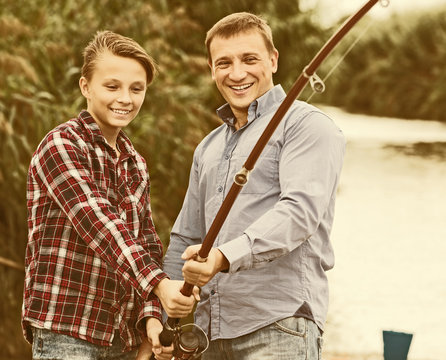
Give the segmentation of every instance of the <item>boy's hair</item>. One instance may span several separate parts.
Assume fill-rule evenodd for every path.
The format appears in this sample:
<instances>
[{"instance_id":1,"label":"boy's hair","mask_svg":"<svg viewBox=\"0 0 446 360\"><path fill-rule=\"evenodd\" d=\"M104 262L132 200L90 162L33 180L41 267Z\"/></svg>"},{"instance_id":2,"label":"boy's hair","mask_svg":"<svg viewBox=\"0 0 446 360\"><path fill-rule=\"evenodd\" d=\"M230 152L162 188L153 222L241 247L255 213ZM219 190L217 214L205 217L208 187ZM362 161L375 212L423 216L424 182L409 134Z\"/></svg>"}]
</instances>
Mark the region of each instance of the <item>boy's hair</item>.
<instances>
[{"instance_id":1,"label":"boy's hair","mask_svg":"<svg viewBox=\"0 0 446 360\"><path fill-rule=\"evenodd\" d=\"M83 52L84 61L80 75L90 81L98 58L101 54L108 51L117 56L125 57L134 59L140 63L145 69L147 77L147 85L149 85L153 80L157 73L157 67L155 62L151 56L135 41L132 39L110 31L98 31L93 39L85 48Z\"/></svg>"},{"instance_id":2,"label":"boy's hair","mask_svg":"<svg viewBox=\"0 0 446 360\"><path fill-rule=\"evenodd\" d=\"M262 35L267 49L271 54L275 49L272 33L271 29L265 20L256 15L246 12L237 12L229 15L219 20L207 33L205 41L209 60L211 60L210 47L212 40L216 37L228 38L242 32L248 32L254 30L258 31Z\"/></svg>"}]
</instances>

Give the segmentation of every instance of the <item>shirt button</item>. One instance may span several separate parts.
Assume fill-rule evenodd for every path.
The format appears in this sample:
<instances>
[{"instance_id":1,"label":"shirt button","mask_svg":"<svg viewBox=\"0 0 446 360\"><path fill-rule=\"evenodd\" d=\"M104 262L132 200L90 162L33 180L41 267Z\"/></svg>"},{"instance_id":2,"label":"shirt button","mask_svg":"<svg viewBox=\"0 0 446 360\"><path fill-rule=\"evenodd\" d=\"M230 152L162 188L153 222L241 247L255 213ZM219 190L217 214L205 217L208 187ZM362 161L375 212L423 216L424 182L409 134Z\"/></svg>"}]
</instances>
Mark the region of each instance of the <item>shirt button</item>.
<instances>
[{"instance_id":1,"label":"shirt button","mask_svg":"<svg viewBox=\"0 0 446 360\"><path fill-rule=\"evenodd\" d=\"M215 293L215 290L211 290L210 294L213 295L215 295L216 291Z\"/></svg>"},{"instance_id":2,"label":"shirt button","mask_svg":"<svg viewBox=\"0 0 446 360\"><path fill-rule=\"evenodd\" d=\"M229 159L229 155L225 155L225 160L228 160Z\"/></svg>"},{"instance_id":3,"label":"shirt button","mask_svg":"<svg viewBox=\"0 0 446 360\"><path fill-rule=\"evenodd\" d=\"M218 192L222 192L223 189L222 186L219 186L217 189Z\"/></svg>"}]
</instances>

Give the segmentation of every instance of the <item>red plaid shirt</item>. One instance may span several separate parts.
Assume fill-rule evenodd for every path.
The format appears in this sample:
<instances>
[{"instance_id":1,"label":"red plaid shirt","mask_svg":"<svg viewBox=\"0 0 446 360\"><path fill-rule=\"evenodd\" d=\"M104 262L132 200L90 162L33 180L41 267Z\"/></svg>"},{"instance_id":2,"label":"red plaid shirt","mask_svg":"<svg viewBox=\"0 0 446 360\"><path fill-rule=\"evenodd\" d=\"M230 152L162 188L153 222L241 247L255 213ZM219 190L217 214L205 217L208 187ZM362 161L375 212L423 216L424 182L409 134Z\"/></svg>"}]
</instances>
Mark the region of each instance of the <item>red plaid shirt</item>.
<instances>
[{"instance_id":1,"label":"red plaid shirt","mask_svg":"<svg viewBox=\"0 0 446 360\"><path fill-rule=\"evenodd\" d=\"M26 270L22 322L25 337L31 342L30 325L73 336L100 345L111 345L117 323L127 350L138 345L141 340L141 334L137 329L144 331L141 320L145 317L154 316L160 318L160 302L151 291L167 275L161 270L162 246L156 233L151 216L148 175L145 161L135 150L122 131L118 137L117 145L121 153L119 160L113 148L108 145L98 126L88 112L82 111L79 116L57 127L45 137L32 158L28 174L27 197L29 235L25 262Z\"/></svg>"}]
</instances>

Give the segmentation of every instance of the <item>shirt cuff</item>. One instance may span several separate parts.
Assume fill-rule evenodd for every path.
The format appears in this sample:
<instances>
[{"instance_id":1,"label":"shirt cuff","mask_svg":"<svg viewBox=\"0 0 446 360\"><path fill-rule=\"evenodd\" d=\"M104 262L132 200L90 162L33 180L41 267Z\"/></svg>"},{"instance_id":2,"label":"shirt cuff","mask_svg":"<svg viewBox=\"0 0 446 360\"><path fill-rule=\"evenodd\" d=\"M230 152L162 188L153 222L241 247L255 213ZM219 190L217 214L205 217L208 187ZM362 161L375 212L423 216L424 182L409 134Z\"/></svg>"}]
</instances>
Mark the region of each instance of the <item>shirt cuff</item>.
<instances>
[{"instance_id":1,"label":"shirt cuff","mask_svg":"<svg viewBox=\"0 0 446 360\"><path fill-rule=\"evenodd\" d=\"M137 278L137 281L140 285L143 290L141 295L145 300L150 299L150 296L153 290L164 278L168 278L168 275L159 268L155 264L151 264L144 269Z\"/></svg>"},{"instance_id":2,"label":"shirt cuff","mask_svg":"<svg viewBox=\"0 0 446 360\"><path fill-rule=\"evenodd\" d=\"M234 273L240 270L244 270L252 268L252 255L251 242L249 238L246 234L242 235L228 242L217 247L223 254L227 259L230 265L228 273Z\"/></svg>"},{"instance_id":3,"label":"shirt cuff","mask_svg":"<svg viewBox=\"0 0 446 360\"><path fill-rule=\"evenodd\" d=\"M162 322L162 316L161 305L158 299L153 294L153 298L150 300L145 302L138 315L137 324L136 322L136 327L146 338L147 334L146 333L145 320L150 317L154 317L158 319Z\"/></svg>"}]
</instances>

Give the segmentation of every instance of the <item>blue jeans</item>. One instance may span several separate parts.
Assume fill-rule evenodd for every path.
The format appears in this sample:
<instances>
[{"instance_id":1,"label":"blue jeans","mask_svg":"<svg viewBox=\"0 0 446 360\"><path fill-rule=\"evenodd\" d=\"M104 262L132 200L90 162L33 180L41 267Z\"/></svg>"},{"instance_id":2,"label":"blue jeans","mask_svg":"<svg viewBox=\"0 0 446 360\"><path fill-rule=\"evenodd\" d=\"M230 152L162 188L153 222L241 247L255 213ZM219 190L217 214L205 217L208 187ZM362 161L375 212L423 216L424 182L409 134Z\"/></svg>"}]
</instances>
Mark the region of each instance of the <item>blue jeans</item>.
<instances>
[{"instance_id":1,"label":"blue jeans","mask_svg":"<svg viewBox=\"0 0 446 360\"><path fill-rule=\"evenodd\" d=\"M233 339L223 339L211 341L209 347L202 357L202 360L320 360L322 352L322 338L320 330L314 322L303 318L290 317L276 322L266 327L260 329L252 333Z\"/></svg>"},{"instance_id":2,"label":"blue jeans","mask_svg":"<svg viewBox=\"0 0 446 360\"><path fill-rule=\"evenodd\" d=\"M122 351L123 346L118 335L116 334L111 347L96 345L80 339L70 336L56 333L48 330L33 328L33 335L32 356L33 360L95 360L109 360L113 359L126 360L133 360L136 358L137 350L124 353Z\"/></svg>"}]
</instances>

